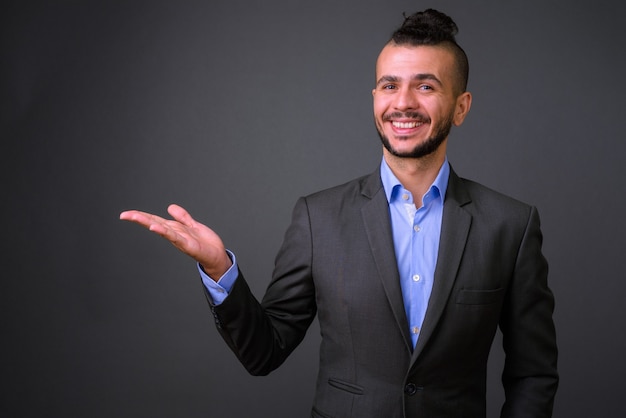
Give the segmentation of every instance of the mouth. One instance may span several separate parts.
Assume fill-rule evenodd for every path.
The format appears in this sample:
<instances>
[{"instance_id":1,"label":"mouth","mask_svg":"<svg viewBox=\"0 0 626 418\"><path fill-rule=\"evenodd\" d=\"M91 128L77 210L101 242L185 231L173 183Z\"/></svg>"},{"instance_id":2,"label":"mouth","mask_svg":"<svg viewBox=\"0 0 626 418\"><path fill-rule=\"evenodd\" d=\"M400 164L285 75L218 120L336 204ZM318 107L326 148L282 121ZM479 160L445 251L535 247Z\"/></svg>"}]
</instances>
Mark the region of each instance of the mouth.
<instances>
[{"instance_id":1,"label":"mouth","mask_svg":"<svg viewBox=\"0 0 626 418\"><path fill-rule=\"evenodd\" d=\"M399 129L413 129L421 126L425 123L423 122L419 122L415 121L409 122L391 121L393 127Z\"/></svg>"},{"instance_id":2,"label":"mouth","mask_svg":"<svg viewBox=\"0 0 626 418\"><path fill-rule=\"evenodd\" d=\"M423 129L423 126L429 124L430 120L427 116L417 112L390 112L382 116L383 121L389 124L391 128L396 135L405 136L415 134Z\"/></svg>"},{"instance_id":3,"label":"mouth","mask_svg":"<svg viewBox=\"0 0 626 418\"><path fill-rule=\"evenodd\" d=\"M388 122L393 133L393 135L400 139L407 139L414 136L419 134L425 129L428 122L424 120L409 120L405 119L403 120L389 120Z\"/></svg>"}]
</instances>

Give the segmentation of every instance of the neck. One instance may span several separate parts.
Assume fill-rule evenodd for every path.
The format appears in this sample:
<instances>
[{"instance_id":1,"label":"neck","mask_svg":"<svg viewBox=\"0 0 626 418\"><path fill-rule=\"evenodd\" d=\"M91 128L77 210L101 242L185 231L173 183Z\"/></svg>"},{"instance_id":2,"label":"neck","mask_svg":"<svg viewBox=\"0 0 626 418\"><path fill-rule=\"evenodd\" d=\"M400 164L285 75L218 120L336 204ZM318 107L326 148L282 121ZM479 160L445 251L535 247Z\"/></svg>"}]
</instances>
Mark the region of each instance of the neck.
<instances>
[{"instance_id":1,"label":"neck","mask_svg":"<svg viewBox=\"0 0 626 418\"><path fill-rule=\"evenodd\" d=\"M404 187L411 192L415 200L417 207L421 206L423 197L436 178L445 160L445 150L443 153L437 152L421 158L406 158L394 156L384 149L383 154L386 162L393 173Z\"/></svg>"}]
</instances>

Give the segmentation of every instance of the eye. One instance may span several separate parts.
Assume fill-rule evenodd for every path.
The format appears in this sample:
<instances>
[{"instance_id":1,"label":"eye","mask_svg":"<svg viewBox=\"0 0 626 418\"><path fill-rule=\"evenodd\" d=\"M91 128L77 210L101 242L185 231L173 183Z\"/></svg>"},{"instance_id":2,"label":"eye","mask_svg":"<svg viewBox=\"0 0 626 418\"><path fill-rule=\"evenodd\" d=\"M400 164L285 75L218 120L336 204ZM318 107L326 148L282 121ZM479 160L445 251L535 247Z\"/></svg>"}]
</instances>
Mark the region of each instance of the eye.
<instances>
[{"instance_id":1,"label":"eye","mask_svg":"<svg viewBox=\"0 0 626 418\"><path fill-rule=\"evenodd\" d=\"M382 86L382 89L385 90L392 90L396 89L396 86L392 84L386 84Z\"/></svg>"},{"instance_id":2,"label":"eye","mask_svg":"<svg viewBox=\"0 0 626 418\"><path fill-rule=\"evenodd\" d=\"M433 90L432 86L428 85L421 85L417 88L420 90L428 91L429 90Z\"/></svg>"}]
</instances>

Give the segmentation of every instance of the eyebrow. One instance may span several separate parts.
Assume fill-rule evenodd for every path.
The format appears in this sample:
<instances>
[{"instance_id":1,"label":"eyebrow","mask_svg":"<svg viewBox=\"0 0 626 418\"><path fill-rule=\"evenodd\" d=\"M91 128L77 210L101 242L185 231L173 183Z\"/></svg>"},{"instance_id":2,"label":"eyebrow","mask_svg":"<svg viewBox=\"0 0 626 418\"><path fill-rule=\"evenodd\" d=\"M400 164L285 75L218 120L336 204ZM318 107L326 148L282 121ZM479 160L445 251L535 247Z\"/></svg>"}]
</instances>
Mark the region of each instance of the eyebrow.
<instances>
[{"instance_id":1,"label":"eyebrow","mask_svg":"<svg viewBox=\"0 0 626 418\"><path fill-rule=\"evenodd\" d=\"M410 80L417 81L422 81L427 80L436 82L441 87L442 83L433 73L419 73L412 76ZM400 77L392 75L384 75L377 81L376 86L378 86L383 83L390 82L397 82L402 81Z\"/></svg>"}]
</instances>

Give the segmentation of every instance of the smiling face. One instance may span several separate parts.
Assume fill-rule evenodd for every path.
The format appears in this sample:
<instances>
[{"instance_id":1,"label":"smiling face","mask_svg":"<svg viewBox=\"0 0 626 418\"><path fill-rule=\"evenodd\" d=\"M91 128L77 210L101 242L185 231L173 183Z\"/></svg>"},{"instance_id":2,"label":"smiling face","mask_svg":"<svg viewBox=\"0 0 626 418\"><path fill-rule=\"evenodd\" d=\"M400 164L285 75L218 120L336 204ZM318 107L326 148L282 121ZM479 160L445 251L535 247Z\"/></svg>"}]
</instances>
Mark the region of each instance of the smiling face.
<instances>
[{"instance_id":1,"label":"smiling face","mask_svg":"<svg viewBox=\"0 0 626 418\"><path fill-rule=\"evenodd\" d=\"M378 58L376 69L376 85L373 91L374 113L375 123L384 146L384 152L400 158L421 158L433 154L442 160L445 156L445 144L452 125L461 125L471 105L471 95L466 92L459 92L458 81L455 77L455 67L454 54L442 46L413 46L390 43L384 47Z\"/></svg>"}]
</instances>

